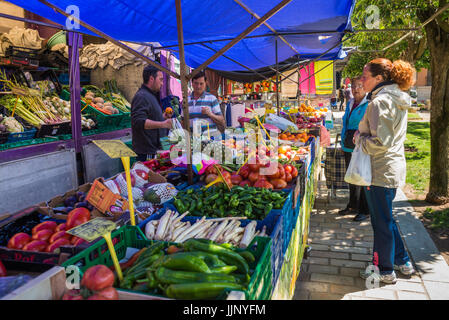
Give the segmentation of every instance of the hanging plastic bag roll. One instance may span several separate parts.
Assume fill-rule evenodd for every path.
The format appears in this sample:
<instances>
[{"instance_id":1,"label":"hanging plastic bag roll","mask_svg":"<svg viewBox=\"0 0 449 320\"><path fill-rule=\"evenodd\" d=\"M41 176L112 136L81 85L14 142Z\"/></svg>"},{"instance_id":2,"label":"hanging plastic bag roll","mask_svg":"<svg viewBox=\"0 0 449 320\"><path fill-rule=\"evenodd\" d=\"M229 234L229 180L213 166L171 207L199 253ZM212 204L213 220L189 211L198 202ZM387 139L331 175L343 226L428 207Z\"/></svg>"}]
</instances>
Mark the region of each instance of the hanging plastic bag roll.
<instances>
[{"instance_id":1,"label":"hanging plastic bag roll","mask_svg":"<svg viewBox=\"0 0 449 320\"><path fill-rule=\"evenodd\" d=\"M344 179L347 183L360 186L370 186L372 178L371 163L371 157L367 154L362 151L359 145L357 145L352 153L351 160L345 175Z\"/></svg>"}]
</instances>

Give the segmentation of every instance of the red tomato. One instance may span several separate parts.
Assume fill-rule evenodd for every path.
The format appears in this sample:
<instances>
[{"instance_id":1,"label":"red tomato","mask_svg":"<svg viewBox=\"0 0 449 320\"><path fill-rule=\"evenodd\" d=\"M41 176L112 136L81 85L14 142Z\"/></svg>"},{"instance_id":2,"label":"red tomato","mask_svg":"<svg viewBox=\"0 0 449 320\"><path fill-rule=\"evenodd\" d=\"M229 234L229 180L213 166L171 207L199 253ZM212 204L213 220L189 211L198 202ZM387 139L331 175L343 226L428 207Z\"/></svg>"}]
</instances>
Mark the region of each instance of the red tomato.
<instances>
[{"instance_id":1,"label":"red tomato","mask_svg":"<svg viewBox=\"0 0 449 320\"><path fill-rule=\"evenodd\" d=\"M8 242L7 247L11 249L15 249L19 250L23 249L23 247L31 241L31 236L25 233L16 233Z\"/></svg>"},{"instance_id":2,"label":"red tomato","mask_svg":"<svg viewBox=\"0 0 449 320\"><path fill-rule=\"evenodd\" d=\"M24 246L23 249L24 251L43 252L48 245L49 244L45 241L39 240L33 240Z\"/></svg>"},{"instance_id":3,"label":"red tomato","mask_svg":"<svg viewBox=\"0 0 449 320\"><path fill-rule=\"evenodd\" d=\"M253 187L259 188L263 188L265 184L265 181L267 180L263 179L258 179L253 185Z\"/></svg>"},{"instance_id":4,"label":"red tomato","mask_svg":"<svg viewBox=\"0 0 449 320\"><path fill-rule=\"evenodd\" d=\"M270 181L272 185L273 185L275 189L283 189L287 187L287 184L285 180L281 179L274 179Z\"/></svg>"},{"instance_id":5,"label":"red tomato","mask_svg":"<svg viewBox=\"0 0 449 320\"><path fill-rule=\"evenodd\" d=\"M49 242L49 240L52 236L54 232L52 231L54 230L44 229L39 231L37 231L34 235L33 233L32 239L35 240L40 240Z\"/></svg>"},{"instance_id":6,"label":"red tomato","mask_svg":"<svg viewBox=\"0 0 449 320\"><path fill-rule=\"evenodd\" d=\"M96 295L98 295L106 299L107 300L118 300L119 298L118 293L116 289L112 287L108 287L96 293Z\"/></svg>"},{"instance_id":7,"label":"red tomato","mask_svg":"<svg viewBox=\"0 0 449 320\"><path fill-rule=\"evenodd\" d=\"M72 236L71 235L66 233L66 231L58 231L60 232L55 232L50 238L49 242L52 243L57 240L61 238L65 238L69 240L70 240Z\"/></svg>"},{"instance_id":8,"label":"red tomato","mask_svg":"<svg viewBox=\"0 0 449 320\"><path fill-rule=\"evenodd\" d=\"M252 172L258 172L260 167L260 164L249 164L248 167L249 165L249 170Z\"/></svg>"},{"instance_id":9,"label":"red tomato","mask_svg":"<svg viewBox=\"0 0 449 320\"><path fill-rule=\"evenodd\" d=\"M257 172L251 172L248 177L248 180L252 182L252 183L256 182L259 178L259 173Z\"/></svg>"},{"instance_id":10,"label":"red tomato","mask_svg":"<svg viewBox=\"0 0 449 320\"><path fill-rule=\"evenodd\" d=\"M291 181L292 181L292 177L291 173L287 172L286 175L286 180L285 180L287 183Z\"/></svg>"},{"instance_id":11,"label":"red tomato","mask_svg":"<svg viewBox=\"0 0 449 320\"><path fill-rule=\"evenodd\" d=\"M239 172L239 174L243 179L247 179L250 172L248 165L244 164L246 165L242 166Z\"/></svg>"},{"instance_id":12,"label":"red tomato","mask_svg":"<svg viewBox=\"0 0 449 320\"><path fill-rule=\"evenodd\" d=\"M84 300L83 296L80 294L80 290L71 290L69 291L63 295L62 300Z\"/></svg>"},{"instance_id":13,"label":"red tomato","mask_svg":"<svg viewBox=\"0 0 449 320\"><path fill-rule=\"evenodd\" d=\"M243 181L242 177L239 175L235 174L231 176L231 181L233 185L239 185L241 181L242 182Z\"/></svg>"},{"instance_id":14,"label":"red tomato","mask_svg":"<svg viewBox=\"0 0 449 320\"><path fill-rule=\"evenodd\" d=\"M239 186L243 186L242 187L246 185L251 186L251 182L248 180L243 180L239 185Z\"/></svg>"},{"instance_id":15,"label":"red tomato","mask_svg":"<svg viewBox=\"0 0 449 320\"><path fill-rule=\"evenodd\" d=\"M231 179L231 174L227 171L223 170L221 173L223 177L223 178L227 180L227 179Z\"/></svg>"},{"instance_id":16,"label":"red tomato","mask_svg":"<svg viewBox=\"0 0 449 320\"><path fill-rule=\"evenodd\" d=\"M67 224L67 230L69 230L73 228L90 220L90 212L87 208L79 207L81 208L76 208L69 212L66 224Z\"/></svg>"},{"instance_id":17,"label":"red tomato","mask_svg":"<svg viewBox=\"0 0 449 320\"><path fill-rule=\"evenodd\" d=\"M292 173L292 178L296 178L298 175L298 171L296 167L294 166L292 166L292 170L291 175Z\"/></svg>"},{"instance_id":18,"label":"red tomato","mask_svg":"<svg viewBox=\"0 0 449 320\"><path fill-rule=\"evenodd\" d=\"M76 240L70 243L73 244L75 246L77 246L81 244L88 243L88 242L81 238L75 237L78 239L74 239Z\"/></svg>"},{"instance_id":19,"label":"red tomato","mask_svg":"<svg viewBox=\"0 0 449 320\"><path fill-rule=\"evenodd\" d=\"M84 274L81 283L81 285L93 291L99 291L109 287L112 287L114 282L114 275L112 271L104 265L96 265L87 269Z\"/></svg>"},{"instance_id":20,"label":"red tomato","mask_svg":"<svg viewBox=\"0 0 449 320\"><path fill-rule=\"evenodd\" d=\"M37 225L32 229L32 233L33 235L39 231L46 229L53 231L56 229L57 225L57 223L53 221L46 221Z\"/></svg>"},{"instance_id":21,"label":"red tomato","mask_svg":"<svg viewBox=\"0 0 449 320\"><path fill-rule=\"evenodd\" d=\"M292 166L290 165L285 165L284 167L284 171L287 173L291 173L292 171Z\"/></svg>"},{"instance_id":22,"label":"red tomato","mask_svg":"<svg viewBox=\"0 0 449 320\"><path fill-rule=\"evenodd\" d=\"M56 227L55 232L64 231L66 230L66 223L62 223L60 224Z\"/></svg>"},{"instance_id":23,"label":"red tomato","mask_svg":"<svg viewBox=\"0 0 449 320\"><path fill-rule=\"evenodd\" d=\"M70 245L70 241L68 239L64 238L59 238L52 243L46 247L45 251L48 252L52 253L53 252L58 248L61 246L66 245Z\"/></svg>"}]
</instances>

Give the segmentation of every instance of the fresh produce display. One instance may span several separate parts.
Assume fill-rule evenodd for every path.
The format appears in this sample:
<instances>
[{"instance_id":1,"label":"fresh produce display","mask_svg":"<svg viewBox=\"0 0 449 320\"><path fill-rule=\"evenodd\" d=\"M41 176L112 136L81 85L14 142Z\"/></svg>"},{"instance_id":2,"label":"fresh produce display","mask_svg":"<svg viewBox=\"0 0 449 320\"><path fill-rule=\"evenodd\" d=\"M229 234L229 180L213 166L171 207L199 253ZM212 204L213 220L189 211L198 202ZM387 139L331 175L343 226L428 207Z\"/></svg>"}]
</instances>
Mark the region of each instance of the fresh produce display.
<instances>
[{"instance_id":1,"label":"fresh produce display","mask_svg":"<svg viewBox=\"0 0 449 320\"><path fill-rule=\"evenodd\" d=\"M130 259L131 263L123 264L124 279L119 284L120 288L165 296L175 299L214 299L221 295L225 289L234 290L245 290L249 282L251 271L248 265L256 260L251 250L238 249L228 244L217 244L213 241L205 239L189 239L182 244L170 245L164 242L157 242L150 246L142 249Z\"/></svg>"},{"instance_id":2,"label":"fresh produce display","mask_svg":"<svg viewBox=\"0 0 449 320\"><path fill-rule=\"evenodd\" d=\"M0 79L11 92L12 94L4 96L0 98L0 104L2 105L12 113L20 117L30 124L38 128L39 128L44 124L55 124L63 122L65 120L57 113L52 112L48 106L44 103L43 92L23 86L12 80L8 80L6 74L0 72Z\"/></svg>"},{"instance_id":3,"label":"fresh produce display","mask_svg":"<svg viewBox=\"0 0 449 320\"><path fill-rule=\"evenodd\" d=\"M15 133L23 132L24 130L23 126L13 117L5 117L2 115L0 115L0 133L4 132L8 132Z\"/></svg>"},{"instance_id":4,"label":"fresh produce display","mask_svg":"<svg viewBox=\"0 0 449 320\"><path fill-rule=\"evenodd\" d=\"M87 195L87 193L82 191L78 191L77 193L72 196L68 197L63 201L64 205L64 206L52 208L55 213L60 213L67 214L76 208L85 208L91 211L95 208L90 204L90 203L85 200Z\"/></svg>"},{"instance_id":5,"label":"fresh produce display","mask_svg":"<svg viewBox=\"0 0 449 320\"><path fill-rule=\"evenodd\" d=\"M71 121L71 113L70 102L62 99L56 96L46 97L43 101L46 106L55 114L59 115L63 120L67 121ZM81 120L82 128L89 130L95 127L96 124L94 120L93 120L82 115Z\"/></svg>"},{"instance_id":6,"label":"fresh produce display","mask_svg":"<svg viewBox=\"0 0 449 320\"><path fill-rule=\"evenodd\" d=\"M174 166L170 159L170 151L165 151L167 152L157 153L156 158L145 162L143 162L143 164L153 171L158 173L169 170L170 169L174 167Z\"/></svg>"},{"instance_id":7,"label":"fresh produce display","mask_svg":"<svg viewBox=\"0 0 449 320\"><path fill-rule=\"evenodd\" d=\"M38 224L32 228L31 235L23 232L17 233L10 238L8 242L7 247L11 249L29 251L44 252L55 253L60 246L79 245L86 242L79 238L66 233L66 231L90 220L91 217L89 209L81 207L74 209L68 213L67 222L58 224L54 221L45 221Z\"/></svg>"},{"instance_id":8,"label":"fresh produce display","mask_svg":"<svg viewBox=\"0 0 449 320\"><path fill-rule=\"evenodd\" d=\"M106 101L101 97L96 97L94 93L92 91L88 91L85 95L83 101L87 104L91 105L92 107L106 115L119 114L119 110L115 107L114 107L112 102L108 101Z\"/></svg>"},{"instance_id":9,"label":"fresh produce display","mask_svg":"<svg viewBox=\"0 0 449 320\"><path fill-rule=\"evenodd\" d=\"M87 269L83 275L81 282L81 289L77 290L71 290L65 293L61 300L118 300L118 292L113 286L115 279L115 275L110 269L103 265L96 265Z\"/></svg>"},{"instance_id":10,"label":"fresh produce display","mask_svg":"<svg viewBox=\"0 0 449 320\"><path fill-rule=\"evenodd\" d=\"M165 214L157 220L152 220L147 223L145 227L145 234L148 239L153 240L160 240L172 242L182 243L191 238L202 238L211 240L220 243L228 243L242 248L246 248L256 236L266 236L266 227L261 231L256 231L256 222L252 221L245 227L241 227L241 220L247 219L244 217L219 218L206 220L204 216L192 223L180 221L188 214L188 211L181 215L168 209Z\"/></svg>"},{"instance_id":11,"label":"fresh produce display","mask_svg":"<svg viewBox=\"0 0 449 320\"><path fill-rule=\"evenodd\" d=\"M210 187L209 189L202 188L197 190L191 189L181 190L174 199L174 204L178 212L182 214L188 211L192 215L196 216L217 217L232 217L243 216L253 220L263 220L268 213L273 209L282 209L288 194L283 191L274 191L262 188L256 188L247 186L235 186L230 191L222 184Z\"/></svg>"},{"instance_id":12,"label":"fresh produce display","mask_svg":"<svg viewBox=\"0 0 449 320\"><path fill-rule=\"evenodd\" d=\"M286 133L281 133L278 138L281 140L298 141L305 143L313 135L310 135L305 132L300 133L296 133L284 132Z\"/></svg>"},{"instance_id":13,"label":"fresh produce display","mask_svg":"<svg viewBox=\"0 0 449 320\"><path fill-rule=\"evenodd\" d=\"M109 101L113 102L116 106L118 108L123 112L130 112L131 108L131 104L130 104L119 90L117 86L117 83L115 79L111 80L109 80L104 82L104 84L105 90L103 91L107 97Z\"/></svg>"}]
</instances>

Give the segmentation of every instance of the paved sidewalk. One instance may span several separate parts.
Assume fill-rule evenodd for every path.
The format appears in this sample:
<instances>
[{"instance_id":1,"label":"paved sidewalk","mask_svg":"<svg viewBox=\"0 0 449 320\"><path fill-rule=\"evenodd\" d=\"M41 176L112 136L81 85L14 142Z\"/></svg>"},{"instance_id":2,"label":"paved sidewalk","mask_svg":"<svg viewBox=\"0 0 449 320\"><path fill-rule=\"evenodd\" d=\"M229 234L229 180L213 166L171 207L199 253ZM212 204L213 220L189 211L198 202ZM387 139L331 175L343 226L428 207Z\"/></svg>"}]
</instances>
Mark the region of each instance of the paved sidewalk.
<instances>
[{"instance_id":1,"label":"paved sidewalk","mask_svg":"<svg viewBox=\"0 0 449 320\"><path fill-rule=\"evenodd\" d=\"M449 299L449 268L446 263L442 264L438 257L439 253L434 251L433 244L424 229L420 230L415 221L403 210L406 206L403 199L399 202L403 207L395 208L403 222L399 224L402 233L406 229L406 245L416 267L418 263L418 273L410 277L403 276L397 272L398 282L394 285L379 284L372 289L367 289L366 281L359 277L360 270L366 268L371 260L373 235L369 220L358 222L351 221L354 215L340 216L336 213L345 207L348 199L348 191L338 189L336 198L327 203L327 189L324 181L320 181L316 204L311 216L309 243L312 249L309 258L304 260L296 286L296 291L293 299L300 300L416 300ZM426 254L432 256L432 261L428 261ZM415 260L420 254L423 261ZM428 264L435 261L436 265ZM421 241L421 245L416 244Z\"/></svg>"}]
</instances>

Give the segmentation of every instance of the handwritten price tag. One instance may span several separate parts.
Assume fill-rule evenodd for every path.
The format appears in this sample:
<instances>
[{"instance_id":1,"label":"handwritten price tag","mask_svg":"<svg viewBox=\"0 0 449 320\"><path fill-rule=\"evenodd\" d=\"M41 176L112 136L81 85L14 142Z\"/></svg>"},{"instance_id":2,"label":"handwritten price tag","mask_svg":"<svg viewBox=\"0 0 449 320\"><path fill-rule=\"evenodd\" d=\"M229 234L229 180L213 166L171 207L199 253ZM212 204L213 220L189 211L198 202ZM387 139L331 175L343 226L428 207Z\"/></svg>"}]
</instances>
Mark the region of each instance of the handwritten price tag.
<instances>
[{"instance_id":1,"label":"handwritten price tag","mask_svg":"<svg viewBox=\"0 0 449 320\"><path fill-rule=\"evenodd\" d=\"M66 232L83 239L89 242L91 242L104 235L116 229L117 225L112 221L102 218L96 218L76 227L69 230Z\"/></svg>"}]
</instances>

